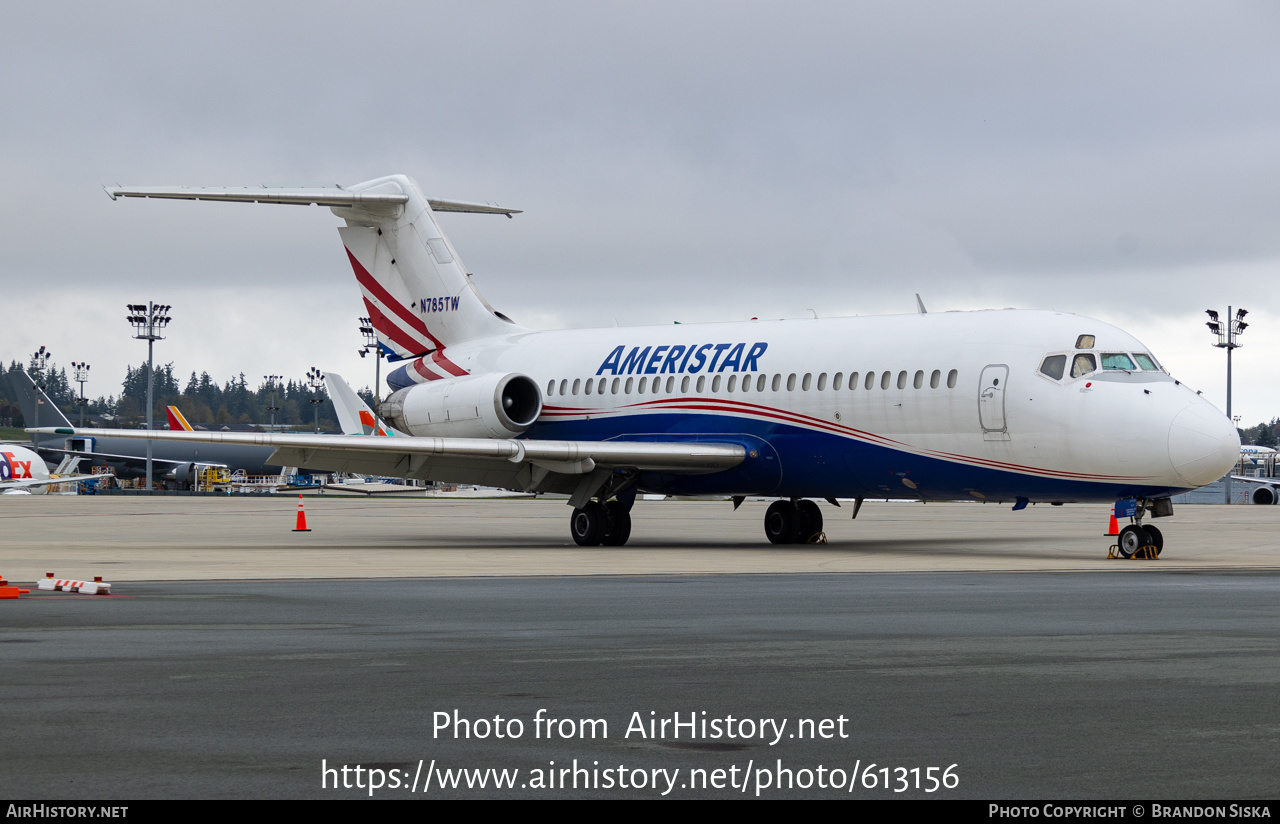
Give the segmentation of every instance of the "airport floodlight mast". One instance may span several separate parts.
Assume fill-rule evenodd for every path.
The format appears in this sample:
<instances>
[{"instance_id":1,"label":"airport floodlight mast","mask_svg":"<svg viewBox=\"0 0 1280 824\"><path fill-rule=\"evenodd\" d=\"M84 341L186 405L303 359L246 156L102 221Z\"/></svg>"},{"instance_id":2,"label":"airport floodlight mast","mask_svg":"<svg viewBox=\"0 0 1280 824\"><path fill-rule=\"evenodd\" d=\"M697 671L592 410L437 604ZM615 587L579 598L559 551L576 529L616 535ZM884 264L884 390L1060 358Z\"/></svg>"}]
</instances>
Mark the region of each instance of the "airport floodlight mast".
<instances>
[{"instance_id":1,"label":"airport floodlight mast","mask_svg":"<svg viewBox=\"0 0 1280 824\"><path fill-rule=\"evenodd\" d=\"M30 358L29 369L33 382L42 392L45 388L44 371L51 354L43 344ZM39 418L40 406L43 402L38 392L33 404L35 419L32 424L33 428L39 428ZM33 448L38 446L38 435L33 432L32 437Z\"/></svg>"},{"instance_id":2,"label":"airport floodlight mast","mask_svg":"<svg viewBox=\"0 0 1280 824\"><path fill-rule=\"evenodd\" d=\"M1243 321L1248 312L1244 308L1238 309L1232 317L1232 306L1227 307L1227 320L1221 321L1216 310L1205 310L1210 319L1206 324L1211 332L1218 338L1215 347L1226 349L1227 358L1226 405L1226 416L1232 420L1232 351L1243 345L1238 342L1238 338L1249 325ZM1231 504L1231 475L1235 467L1225 477L1224 498L1226 504Z\"/></svg>"},{"instance_id":3,"label":"airport floodlight mast","mask_svg":"<svg viewBox=\"0 0 1280 824\"><path fill-rule=\"evenodd\" d=\"M270 405L266 407L270 414L270 431L275 431L275 413L279 408L276 404L276 394L278 381L282 380L283 376L277 375L267 375L263 377L270 394Z\"/></svg>"},{"instance_id":4,"label":"airport floodlight mast","mask_svg":"<svg viewBox=\"0 0 1280 824\"><path fill-rule=\"evenodd\" d=\"M80 427L84 428L85 422L85 411L86 401L84 389L84 385L88 380L90 365L84 362L72 362L73 374L73 379L80 384L80 394L79 403L81 412L80 417Z\"/></svg>"},{"instance_id":5,"label":"airport floodlight mast","mask_svg":"<svg viewBox=\"0 0 1280 824\"><path fill-rule=\"evenodd\" d=\"M127 304L130 315L126 318L135 330L134 338L148 341L147 382L147 430L152 431L154 422L153 379L153 349L155 340L164 339L163 331L171 320L169 315L170 305L162 305L151 302L147 304ZM152 440L146 440L146 494L152 494L153 464Z\"/></svg>"},{"instance_id":6,"label":"airport floodlight mast","mask_svg":"<svg viewBox=\"0 0 1280 824\"><path fill-rule=\"evenodd\" d=\"M312 366L307 374L307 383L313 391L314 396L308 400L313 406L314 430L314 434L319 434L318 423L318 417L319 405L325 400L324 395L325 380L323 375L318 368Z\"/></svg>"},{"instance_id":7,"label":"airport floodlight mast","mask_svg":"<svg viewBox=\"0 0 1280 824\"><path fill-rule=\"evenodd\" d=\"M365 338L365 345L357 351L362 358L370 351L375 352L375 381L373 389L374 405L374 411L377 415L377 408L380 403L380 362L384 355L378 340L370 318L361 316L359 330Z\"/></svg>"}]
</instances>

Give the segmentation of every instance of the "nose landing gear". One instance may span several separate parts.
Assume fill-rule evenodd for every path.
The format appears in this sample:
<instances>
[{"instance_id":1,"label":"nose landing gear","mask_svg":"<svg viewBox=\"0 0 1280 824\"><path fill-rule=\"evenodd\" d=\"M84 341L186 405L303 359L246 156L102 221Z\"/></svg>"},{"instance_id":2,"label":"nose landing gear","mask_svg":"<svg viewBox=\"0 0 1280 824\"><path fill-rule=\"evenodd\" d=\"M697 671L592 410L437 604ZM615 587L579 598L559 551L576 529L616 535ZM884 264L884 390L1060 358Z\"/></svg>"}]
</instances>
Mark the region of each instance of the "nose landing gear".
<instances>
[{"instance_id":1,"label":"nose landing gear","mask_svg":"<svg viewBox=\"0 0 1280 824\"><path fill-rule=\"evenodd\" d=\"M766 512L764 523L766 534L771 543L778 544L811 543L822 534L823 519L821 512L815 502L803 499L798 501L784 500L775 501Z\"/></svg>"},{"instance_id":2,"label":"nose landing gear","mask_svg":"<svg viewBox=\"0 0 1280 824\"><path fill-rule=\"evenodd\" d=\"M1163 537L1161 531L1153 525L1145 525L1141 523L1144 514L1149 508L1154 515L1172 515L1172 505L1168 498L1153 501L1142 499L1135 502L1130 514L1134 521L1120 530L1116 544L1111 549L1108 558L1157 560L1163 548ZM1117 515L1121 506L1117 504Z\"/></svg>"}]
</instances>

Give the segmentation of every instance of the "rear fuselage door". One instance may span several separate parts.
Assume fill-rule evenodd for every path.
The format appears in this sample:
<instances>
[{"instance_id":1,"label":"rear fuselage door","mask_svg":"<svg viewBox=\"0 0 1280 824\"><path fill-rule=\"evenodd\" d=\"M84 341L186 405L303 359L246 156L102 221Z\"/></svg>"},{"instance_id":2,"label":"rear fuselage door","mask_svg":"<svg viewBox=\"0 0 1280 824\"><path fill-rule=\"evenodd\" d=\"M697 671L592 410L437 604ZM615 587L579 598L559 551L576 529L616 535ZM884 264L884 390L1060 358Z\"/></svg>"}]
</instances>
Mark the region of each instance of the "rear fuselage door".
<instances>
[{"instance_id":1,"label":"rear fuselage door","mask_svg":"<svg viewBox=\"0 0 1280 824\"><path fill-rule=\"evenodd\" d=\"M989 365L983 368L981 376L979 400L979 417L985 440L1009 440L1005 411L1005 399L1009 368L1005 365Z\"/></svg>"}]
</instances>

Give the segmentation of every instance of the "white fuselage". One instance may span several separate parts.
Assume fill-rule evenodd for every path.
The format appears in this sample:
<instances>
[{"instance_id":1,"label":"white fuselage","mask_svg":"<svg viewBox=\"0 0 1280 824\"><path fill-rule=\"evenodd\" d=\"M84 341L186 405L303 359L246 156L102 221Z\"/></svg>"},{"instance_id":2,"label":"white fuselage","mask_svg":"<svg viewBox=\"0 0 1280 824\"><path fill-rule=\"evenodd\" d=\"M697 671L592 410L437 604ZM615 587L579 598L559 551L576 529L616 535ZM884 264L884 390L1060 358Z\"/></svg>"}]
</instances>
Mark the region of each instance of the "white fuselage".
<instances>
[{"instance_id":1,"label":"white fuselage","mask_svg":"<svg viewBox=\"0 0 1280 824\"><path fill-rule=\"evenodd\" d=\"M1143 370L1134 359L1150 350L1122 329L1084 317L1053 312L1004 310L910 315L525 332L448 347L450 360L470 373L519 372L534 378L543 393L543 412L526 436L531 438L616 439L740 436L778 453L777 484L766 474L751 488L718 489L708 478L673 491L754 493L800 496L973 497L1004 500L1111 500L1125 494L1154 497L1207 484L1229 469L1240 447L1234 428L1220 411L1155 365ZM1073 378L1070 368L1077 355L1092 355L1096 368ZM1043 370L1046 357L1061 355L1068 366L1057 379ZM1103 368L1103 356L1127 355L1132 369Z\"/></svg>"}]
</instances>

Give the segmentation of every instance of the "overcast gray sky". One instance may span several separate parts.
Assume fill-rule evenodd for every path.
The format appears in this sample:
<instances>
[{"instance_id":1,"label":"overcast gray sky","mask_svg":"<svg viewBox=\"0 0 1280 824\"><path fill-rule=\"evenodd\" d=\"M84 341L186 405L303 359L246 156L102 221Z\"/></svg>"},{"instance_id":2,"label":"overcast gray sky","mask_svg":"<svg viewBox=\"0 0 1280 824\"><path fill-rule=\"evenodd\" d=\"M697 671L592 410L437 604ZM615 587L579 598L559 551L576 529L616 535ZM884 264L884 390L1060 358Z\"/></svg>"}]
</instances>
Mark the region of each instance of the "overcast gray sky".
<instances>
[{"instance_id":1,"label":"overcast gray sky","mask_svg":"<svg viewBox=\"0 0 1280 824\"><path fill-rule=\"evenodd\" d=\"M157 345L158 359L187 372L303 375L312 364L371 384L372 363L357 357L359 296L328 209L108 200L100 185L238 185L360 180L403 171L436 197L497 202L526 210L514 219L446 215L446 228L489 301L521 323L539 328L773 317L909 312L919 291L931 310L1006 307L1060 309L1114 322L1143 339L1174 373L1224 406L1225 358L1203 325L1203 309L1246 306L1251 324L1236 355L1235 409L1248 425L1280 414L1280 6L1273 3L1085 2L681 3L404 3L34 4L0 1L0 159L8 192L0 201L5 317L0 357L21 359L43 343L62 365L85 358L93 365L89 394L119 393L125 363L144 360L145 345L130 338L123 304L150 299L174 305L170 339Z\"/></svg>"}]
</instances>

